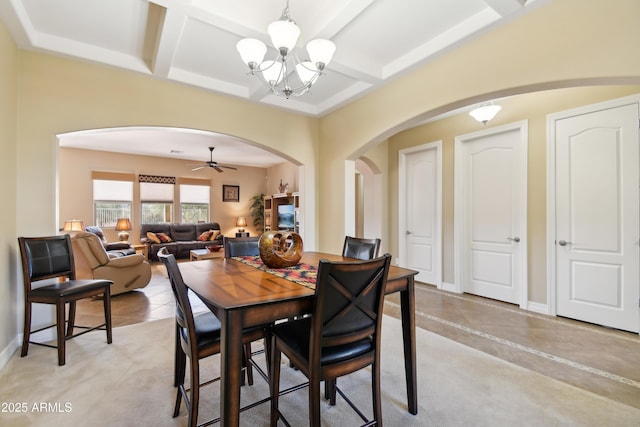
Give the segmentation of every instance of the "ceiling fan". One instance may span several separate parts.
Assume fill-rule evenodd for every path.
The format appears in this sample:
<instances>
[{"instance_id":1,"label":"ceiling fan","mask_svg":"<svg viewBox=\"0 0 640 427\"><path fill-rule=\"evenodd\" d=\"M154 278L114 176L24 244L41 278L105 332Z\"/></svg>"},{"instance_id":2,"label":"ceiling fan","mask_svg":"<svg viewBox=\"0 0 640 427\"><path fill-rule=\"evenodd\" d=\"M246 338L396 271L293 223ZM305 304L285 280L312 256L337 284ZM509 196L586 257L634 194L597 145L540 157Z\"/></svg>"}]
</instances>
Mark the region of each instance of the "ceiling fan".
<instances>
[{"instance_id":1,"label":"ceiling fan","mask_svg":"<svg viewBox=\"0 0 640 427\"><path fill-rule=\"evenodd\" d=\"M237 170L237 168L232 166L224 165L218 163L212 160L212 153L215 147L208 147L210 152L210 161L205 162L204 164L200 166L193 169L192 170L192 171L196 171L202 169L206 167L212 168L219 172L223 172L222 168L232 169L233 170Z\"/></svg>"}]
</instances>

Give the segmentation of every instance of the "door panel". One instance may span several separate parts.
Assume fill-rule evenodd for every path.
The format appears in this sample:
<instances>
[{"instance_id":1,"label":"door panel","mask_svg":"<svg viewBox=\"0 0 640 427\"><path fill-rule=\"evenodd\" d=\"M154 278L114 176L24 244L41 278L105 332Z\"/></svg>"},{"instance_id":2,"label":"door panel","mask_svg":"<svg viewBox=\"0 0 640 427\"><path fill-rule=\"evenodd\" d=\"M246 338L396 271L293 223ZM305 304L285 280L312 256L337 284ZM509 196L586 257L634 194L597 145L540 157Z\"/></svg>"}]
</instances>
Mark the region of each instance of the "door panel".
<instances>
[{"instance_id":1,"label":"door panel","mask_svg":"<svg viewBox=\"0 0 640 427\"><path fill-rule=\"evenodd\" d=\"M455 156L461 156L460 171L462 184L456 186L456 192L462 195L457 198L460 205L456 210L463 220L456 226L461 228L460 256L461 264L460 278L462 291L511 303L521 304L525 286L522 273L526 226L523 205L526 176L526 137L525 124L506 127L457 138L458 148Z\"/></svg>"},{"instance_id":2,"label":"door panel","mask_svg":"<svg viewBox=\"0 0 640 427\"><path fill-rule=\"evenodd\" d=\"M556 121L556 242L556 270L557 314L594 323L637 332L639 324L638 300L640 293L640 278L638 238L640 234L639 160L638 141L638 105L632 104L573 116Z\"/></svg>"},{"instance_id":3,"label":"door panel","mask_svg":"<svg viewBox=\"0 0 640 427\"><path fill-rule=\"evenodd\" d=\"M429 143L429 148L422 149L403 154L404 164L404 188L406 189L404 223L404 229L400 230L401 236L404 237L403 266L418 271L417 281L441 286L440 245L440 222L439 217L440 171L438 147Z\"/></svg>"}]
</instances>

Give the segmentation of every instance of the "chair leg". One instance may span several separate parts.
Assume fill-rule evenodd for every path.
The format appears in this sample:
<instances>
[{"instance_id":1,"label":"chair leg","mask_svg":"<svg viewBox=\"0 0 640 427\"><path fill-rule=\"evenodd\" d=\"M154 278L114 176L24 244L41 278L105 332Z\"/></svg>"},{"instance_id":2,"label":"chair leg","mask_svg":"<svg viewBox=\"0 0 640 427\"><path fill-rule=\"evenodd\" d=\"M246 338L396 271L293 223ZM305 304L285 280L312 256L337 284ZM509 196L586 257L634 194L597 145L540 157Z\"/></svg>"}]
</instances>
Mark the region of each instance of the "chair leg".
<instances>
[{"instance_id":1,"label":"chair leg","mask_svg":"<svg viewBox=\"0 0 640 427\"><path fill-rule=\"evenodd\" d=\"M25 357L27 354L29 345L31 329L31 316L32 318L31 309L31 302L27 300L27 296L25 296L24 318L23 333L23 340L21 352L21 357Z\"/></svg>"},{"instance_id":2,"label":"chair leg","mask_svg":"<svg viewBox=\"0 0 640 427\"><path fill-rule=\"evenodd\" d=\"M58 302L56 305L56 321L57 339L58 359L58 363L60 367L66 364L65 356L66 345L65 326L66 304L63 302Z\"/></svg>"},{"instance_id":3,"label":"chair leg","mask_svg":"<svg viewBox=\"0 0 640 427\"><path fill-rule=\"evenodd\" d=\"M110 344L112 343L112 327L111 308L110 289L110 285L107 285L104 292L103 297L103 301L105 321L105 326L107 338L107 343Z\"/></svg>"},{"instance_id":4,"label":"chair leg","mask_svg":"<svg viewBox=\"0 0 640 427\"><path fill-rule=\"evenodd\" d=\"M199 391L200 387L199 376L199 361L196 355L190 358L190 365L191 367L190 372L191 376L189 407L188 425L191 427L197 427L197 422L199 407Z\"/></svg>"},{"instance_id":5,"label":"chair leg","mask_svg":"<svg viewBox=\"0 0 640 427\"><path fill-rule=\"evenodd\" d=\"M380 367L379 362L375 361L372 365L372 390L373 406L374 418L378 427L382 427L382 411L381 396L380 371Z\"/></svg>"},{"instance_id":6,"label":"chair leg","mask_svg":"<svg viewBox=\"0 0 640 427\"><path fill-rule=\"evenodd\" d=\"M336 387L337 379L333 378L335 379L326 380L325 383L325 400L329 400L329 404L334 407L336 403Z\"/></svg>"},{"instance_id":7,"label":"chair leg","mask_svg":"<svg viewBox=\"0 0 640 427\"><path fill-rule=\"evenodd\" d=\"M186 365L186 356L181 347L180 340L180 327L176 321L175 326L175 339L174 362L174 387L178 387L179 385L184 384L185 373Z\"/></svg>"},{"instance_id":8,"label":"chair leg","mask_svg":"<svg viewBox=\"0 0 640 427\"><path fill-rule=\"evenodd\" d=\"M272 427L276 427L279 417L278 407L279 393L280 369L281 357L281 353L275 342L275 337L273 337L271 346L272 352L270 359L270 382L269 380L270 387L271 399L270 420L270 424Z\"/></svg>"},{"instance_id":9,"label":"chair leg","mask_svg":"<svg viewBox=\"0 0 640 427\"><path fill-rule=\"evenodd\" d=\"M309 380L309 425L312 427L320 427L320 385L319 374L316 372L311 372Z\"/></svg>"},{"instance_id":10,"label":"chair leg","mask_svg":"<svg viewBox=\"0 0 640 427\"><path fill-rule=\"evenodd\" d=\"M246 372L248 386L253 386L253 367L251 363L251 343L245 343L244 346L243 356Z\"/></svg>"},{"instance_id":11,"label":"chair leg","mask_svg":"<svg viewBox=\"0 0 640 427\"><path fill-rule=\"evenodd\" d=\"M68 338L72 337L74 331L75 323L76 305L76 301L69 301L69 311L67 324L67 328L66 337Z\"/></svg>"}]
</instances>

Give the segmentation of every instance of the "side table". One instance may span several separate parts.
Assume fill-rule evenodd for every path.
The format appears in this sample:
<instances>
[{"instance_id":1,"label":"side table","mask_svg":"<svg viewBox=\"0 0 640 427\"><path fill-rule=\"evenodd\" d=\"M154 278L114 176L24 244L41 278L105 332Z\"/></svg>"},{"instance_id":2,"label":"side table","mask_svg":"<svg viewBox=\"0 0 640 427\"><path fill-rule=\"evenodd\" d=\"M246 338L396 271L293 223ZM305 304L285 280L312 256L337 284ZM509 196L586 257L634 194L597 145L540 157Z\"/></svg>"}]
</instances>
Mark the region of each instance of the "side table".
<instances>
[{"instance_id":1,"label":"side table","mask_svg":"<svg viewBox=\"0 0 640 427\"><path fill-rule=\"evenodd\" d=\"M219 258L224 257L224 249L222 246L218 252L212 252L207 249L198 249L190 250L190 261L195 261L208 259Z\"/></svg>"},{"instance_id":2,"label":"side table","mask_svg":"<svg viewBox=\"0 0 640 427\"><path fill-rule=\"evenodd\" d=\"M132 244L131 247L137 252L135 253L140 253L145 256L144 257L145 260L148 261L148 255L147 250L148 246L145 244Z\"/></svg>"}]
</instances>

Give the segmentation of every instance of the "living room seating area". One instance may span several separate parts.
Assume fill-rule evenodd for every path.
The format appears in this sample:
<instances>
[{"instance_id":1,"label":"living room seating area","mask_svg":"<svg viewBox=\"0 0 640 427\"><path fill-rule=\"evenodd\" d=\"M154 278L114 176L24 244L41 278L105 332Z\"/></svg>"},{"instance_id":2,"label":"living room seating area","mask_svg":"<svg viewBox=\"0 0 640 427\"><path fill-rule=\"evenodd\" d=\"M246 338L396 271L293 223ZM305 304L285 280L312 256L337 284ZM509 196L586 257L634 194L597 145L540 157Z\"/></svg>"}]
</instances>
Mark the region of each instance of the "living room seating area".
<instances>
[{"instance_id":1,"label":"living room seating area","mask_svg":"<svg viewBox=\"0 0 640 427\"><path fill-rule=\"evenodd\" d=\"M158 261L157 252L164 246L168 253L172 254L177 258L189 258L191 249L203 249L211 245L223 245L223 237L219 223L215 222L209 223L183 224L169 224L165 223L159 224L142 224L140 230L140 242L147 245L147 253L150 260Z\"/></svg>"}]
</instances>

